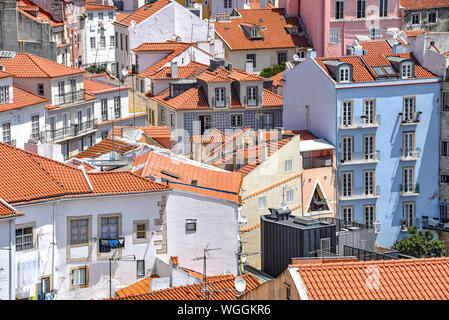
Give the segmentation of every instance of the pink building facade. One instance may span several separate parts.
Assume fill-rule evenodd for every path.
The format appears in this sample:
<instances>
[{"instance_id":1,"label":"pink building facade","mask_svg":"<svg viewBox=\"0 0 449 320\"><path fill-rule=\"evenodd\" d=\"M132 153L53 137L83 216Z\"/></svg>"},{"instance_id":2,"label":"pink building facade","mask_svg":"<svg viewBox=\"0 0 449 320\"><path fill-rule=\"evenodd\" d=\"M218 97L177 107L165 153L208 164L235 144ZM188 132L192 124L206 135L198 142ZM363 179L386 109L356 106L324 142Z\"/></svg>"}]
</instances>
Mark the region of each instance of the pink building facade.
<instances>
[{"instance_id":1,"label":"pink building facade","mask_svg":"<svg viewBox=\"0 0 449 320\"><path fill-rule=\"evenodd\" d=\"M372 39L378 39L382 38L386 39L393 38L393 29L402 30L403 20L403 11L400 7L400 0L279 0L279 7L284 7L288 15L300 15L305 27L307 33L316 51L318 56L342 56L346 54L347 47L352 45L357 36L366 36Z\"/></svg>"}]
</instances>

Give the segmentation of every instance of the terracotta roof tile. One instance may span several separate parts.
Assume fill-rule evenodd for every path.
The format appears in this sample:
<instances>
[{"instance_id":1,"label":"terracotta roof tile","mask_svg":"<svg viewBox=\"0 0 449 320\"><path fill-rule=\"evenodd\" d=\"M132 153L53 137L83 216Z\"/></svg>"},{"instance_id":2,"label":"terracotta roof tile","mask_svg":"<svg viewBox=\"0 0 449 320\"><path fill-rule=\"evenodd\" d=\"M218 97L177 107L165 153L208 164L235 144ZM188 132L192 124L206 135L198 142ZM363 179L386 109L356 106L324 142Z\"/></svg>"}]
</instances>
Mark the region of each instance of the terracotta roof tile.
<instances>
[{"instance_id":1,"label":"terracotta roof tile","mask_svg":"<svg viewBox=\"0 0 449 320\"><path fill-rule=\"evenodd\" d=\"M283 71L279 73L269 78L269 79L273 80L272 84L274 88L281 86L283 86L284 82L283 73Z\"/></svg>"},{"instance_id":2,"label":"terracotta roof tile","mask_svg":"<svg viewBox=\"0 0 449 320\"><path fill-rule=\"evenodd\" d=\"M368 55L374 55L387 54L392 53L392 48L386 40L372 40L368 41L363 41L359 43L362 47L364 51L365 49L368 53Z\"/></svg>"},{"instance_id":3,"label":"terracotta roof tile","mask_svg":"<svg viewBox=\"0 0 449 320\"><path fill-rule=\"evenodd\" d=\"M202 283L197 284L170 288L151 292L143 294L123 297L118 297L113 299L126 300L206 300L201 290ZM208 300L234 300L237 292L234 286L235 276L230 275L226 276L222 276L223 278L217 280L208 278L207 284L211 292ZM242 275L246 283L246 288L245 293L246 293L256 288L261 284L252 275L248 274Z\"/></svg>"},{"instance_id":4,"label":"terracotta roof tile","mask_svg":"<svg viewBox=\"0 0 449 320\"><path fill-rule=\"evenodd\" d=\"M94 11L111 10L117 10L117 7L103 4L96 3L94 2L89 2L91 3L86 3L85 6L86 11Z\"/></svg>"},{"instance_id":5,"label":"terracotta roof tile","mask_svg":"<svg viewBox=\"0 0 449 320\"><path fill-rule=\"evenodd\" d=\"M13 102L6 104L0 104L0 112L2 112L34 105L44 103L49 101L44 98L29 92L25 90L15 86L13 86Z\"/></svg>"},{"instance_id":6,"label":"terracotta roof tile","mask_svg":"<svg viewBox=\"0 0 449 320\"><path fill-rule=\"evenodd\" d=\"M14 208L4 201L5 200L0 199L0 219L22 216L24 214L20 212L19 212Z\"/></svg>"},{"instance_id":7,"label":"terracotta roof tile","mask_svg":"<svg viewBox=\"0 0 449 320\"><path fill-rule=\"evenodd\" d=\"M429 258L356 262L315 263L311 264L293 262L291 267L298 268L298 272L307 290L308 298L312 300L437 300L449 300L449 294L448 289L449 285L449 258ZM367 271L371 267L379 272L379 283L372 277L371 287L367 285Z\"/></svg>"},{"instance_id":8,"label":"terracotta roof tile","mask_svg":"<svg viewBox=\"0 0 449 320\"><path fill-rule=\"evenodd\" d=\"M449 0L400 0L400 5L408 10L419 9L437 8L442 7L449 7Z\"/></svg>"},{"instance_id":9,"label":"terracotta roof tile","mask_svg":"<svg viewBox=\"0 0 449 320\"><path fill-rule=\"evenodd\" d=\"M34 3L28 0L18 0L16 10L20 13L26 16L31 19L40 23L44 22L48 22L52 27L64 26L64 22L56 20L51 14L39 7ZM35 15L38 11L38 16Z\"/></svg>"},{"instance_id":10,"label":"terracotta roof tile","mask_svg":"<svg viewBox=\"0 0 449 320\"><path fill-rule=\"evenodd\" d=\"M12 77L13 75L3 71L0 71L0 78Z\"/></svg>"},{"instance_id":11,"label":"terracotta roof tile","mask_svg":"<svg viewBox=\"0 0 449 320\"><path fill-rule=\"evenodd\" d=\"M127 117L124 117L111 120L104 121L95 125L100 126L101 126L106 124L118 122L125 120L133 119L136 118L145 117L149 115L149 113L147 112L143 112L139 113L133 114Z\"/></svg>"},{"instance_id":12,"label":"terracotta roof tile","mask_svg":"<svg viewBox=\"0 0 449 320\"><path fill-rule=\"evenodd\" d=\"M102 140L98 143L83 151L74 157L79 159L88 158L97 158L105 154L107 154L113 151L122 155L133 149L137 147L137 144L133 144L129 142L126 142L118 138L114 138L110 136Z\"/></svg>"},{"instance_id":13,"label":"terracotta roof tile","mask_svg":"<svg viewBox=\"0 0 449 320\"><path fill-rule=\"evenodd\" d=\"M128 90L129 88L130 87L124 86L120 86L120 87L97 79L91 78L90 79L89 75L85 75L84 78L84 89L90 94L99 94L117 91L122 90Z\"/></svg>"},{"instance_id":14,"label":"terracotta roof tile","mask_svg":"<svg viewBox=\"0 0 449 320\"><path fill-rule=\"evenodd\" d=\"M123 298L129 296L138 295L148 293L150 292L150 283L152 279L159 278L159 276L157 275L153 275L148 277L137 282L136 283L116 291L116 295L121 298Z\"/></svg>"},{"instance_id":15,"label":"terracotta roof tile","mask_svg":"<svg viewBox=\"0 0 449 320\"><path fill-rule=\"evenodd\" d=\"M183 79L187 79L192 77L206 70L210 66L193 61L187 65L178 67L178 74L177 78L173 78L171 72L171 67L164 67L160 69L147 77L154 80L164 80Z\"/></svg>"},{"instance_id":16,"label":"terracotta roof tile","mask_svg":"<svg viewBox=\"0 0 449 320\"><path fill-rule=\"evenodd\" d=\"M119 17L116 17L118 23L123 24L127 26L131 26L131 21L135 21L137 25L138 24L148 18L155 13L170 3L170 0L158 0L152 3L146 4L138 8L134 11L126 16L126 17L118 21Z\"/></svg>"},{"instance_id":17,"label":"terracotta roof tile","mask_svg":"<svg viewBox=\"0 0 449 320\"><path fill-rule=\"evenodd\" d=\"M286 17L283 9L275 9L270 8L266 9L242 9L236 10L240 13L241 17L232 17L230 22L214 22L216 32L227 44L233 50L265 49L272 48L284 48L307 47L311 47L305 35L293 35L289 34L285 27L288 25L294 25L298 27L300 32L302 31L299 21L296 17ZM251 25L259 25L259 34L263 34L263 39L252 40L247 37L242 29L241 24ZM266 30L261 28L266 26Z\"/></svg>"},{"instance_id":18,"label":"terracotta roof tile","mask_svg":"<svg viewBox=\"0 0 449 320\"><path fill-rule=\"evenodd\" d=\"M403 31L407 37L416 37L422 35L427 32L424 30L403 30Z\"/></svg>"}]
</instances>

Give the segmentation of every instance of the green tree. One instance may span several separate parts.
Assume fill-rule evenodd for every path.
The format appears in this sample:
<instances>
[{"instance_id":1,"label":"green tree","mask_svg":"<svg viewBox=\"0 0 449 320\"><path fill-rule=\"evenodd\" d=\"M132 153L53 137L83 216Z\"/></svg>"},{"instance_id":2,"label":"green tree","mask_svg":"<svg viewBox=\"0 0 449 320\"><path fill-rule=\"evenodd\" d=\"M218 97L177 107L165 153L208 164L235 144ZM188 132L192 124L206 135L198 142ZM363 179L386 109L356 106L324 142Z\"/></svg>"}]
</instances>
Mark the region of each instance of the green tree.
<instances>
[{"instance_id":1,"label":"green tree","mask_svg":"<svg viewBox=\"0 0 449 320\"><path fill-rule=\"evenodd\" d=\"M90 73L97 74L104 72L106 69L106 65L102 64L97 64L99 65L91 65L87 67L86 66L86 70Z\"/></svg>"},{"instance_id":2,"label":"green tree","mask_svg":"<svg viewBox=\"0 0 449 320\"><path fill-rule=\"evenodd\" d=\"M419 258L430 257L440 257L445 256L446 252L444 245L442 241L438 239L434 239L434 236L432 232L428 230L424 231L423 230L419 230L415 227L409 228L410 235L401 240L395 242L391 249L397 250L401 253L407 255Z\"/></svg>"},{"instance_id":3,"label":"green tree","mask_svg":"<svg viewBox=\"0 0 449 320\"><path fill-rule=\"evenodd\" d=\"M259 75L260 76L265 78L269 78L285 70L286 68L285 62L283 62L283 63L279 65L275 65L271 67L265 68L263 69Z\"/></svg>"}]
</instances>

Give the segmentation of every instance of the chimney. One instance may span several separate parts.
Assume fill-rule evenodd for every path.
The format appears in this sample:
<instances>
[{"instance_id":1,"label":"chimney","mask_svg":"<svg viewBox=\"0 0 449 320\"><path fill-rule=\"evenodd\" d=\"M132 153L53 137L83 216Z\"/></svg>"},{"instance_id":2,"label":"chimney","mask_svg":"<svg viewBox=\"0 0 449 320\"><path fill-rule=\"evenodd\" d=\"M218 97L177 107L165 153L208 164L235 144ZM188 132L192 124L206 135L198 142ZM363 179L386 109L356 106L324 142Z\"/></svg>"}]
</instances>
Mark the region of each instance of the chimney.
<instances>
[{"instance_id":1,"label":"chimney","mask_svg":"<svg viewBox=\"0 0 449 320\"><path fill-rule=\"evenodd\" d=\"M253 74L253 61L251 60L246 60L245 71L250 74Z\"/></svg>"},{"instance_id":2,"label":"chimney","mask_svg":"<svg viewBox=\"0 0 449 320\"><path fill-rule=\"evenodd\" d=\"M210 48L209 51L212 56L215 57L215 42L211 42L210 44Z\"/></svg>"},{"instance_id":3,"label":"chimney","mask_svg":"<svg viewBox=\"0 0 449 320\"><path fill-rule=\"evenodd\" d=\"M178 77L178 66L177 62L173 61L171 61L171 77L175 79L179 78Z\"/></svg>"},{"instance_id":4,"label":"chimney","mask_svg":"<svg viewBox=\"0 0 449 320\"><path fill-rule=\"evenodd\" d=\"M316 58L317 56L316 51L313 49L307 49L306 54L306 59L312 58Z\"/></svg>"},{"instance_id":5,"label":"chimney","mask_svg":"<svg viewBox=\"0 0 449 320\"><path fill-rule=\"evenodd\" d=\"M176 256L171 256L170 259L170 265L171 265L173 269L177 269L178 267L178 257Z\"/></svg>"}]
</instances>

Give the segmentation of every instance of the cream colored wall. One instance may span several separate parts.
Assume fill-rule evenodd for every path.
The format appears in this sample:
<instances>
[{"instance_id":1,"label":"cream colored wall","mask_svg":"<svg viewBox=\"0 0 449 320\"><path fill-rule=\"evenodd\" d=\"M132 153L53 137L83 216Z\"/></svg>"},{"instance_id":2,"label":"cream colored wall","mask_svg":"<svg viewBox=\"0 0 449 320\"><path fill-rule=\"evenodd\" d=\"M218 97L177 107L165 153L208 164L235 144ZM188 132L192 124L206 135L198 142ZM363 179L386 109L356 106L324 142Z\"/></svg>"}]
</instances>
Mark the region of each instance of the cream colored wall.
<instances>
[{"instance_id":1,"label":"cream colored wall","mask_svg":"<svg viewBox=\"0 0 449 320\"><path fill-rule=\"evenodd\" d=\"M277 64L277 52L287 51L287 61L293 61L293 56L296 52L295 48L280 48L278 49L269 49L247 50L238 50L230 51L229 58L233 66L240 69L245 70L246 64L246 54L256 54L256 66L253 71L258 72L262 71L262 69L273 66Z\"/></svg>"},{"instance_id":2,"label":"cream colored wall","mask_svg":"<svg viewBox=\"0 0 449 320\"><path fill-rule=\"evenodd\" d=\"M241 228L244 228L252 226L260 222L260 215L270 214L268 207L280 208L283 200L283 191L285 187L294 189L294 201L287 204L290 209L300 206L302 202L301 195L301 179L302 167L300 163L300 157L299 146L300 140L299 136L295 136L294 138L252 171L243 179L241 195L243 200L241 211L241 215L247 217L247 224ZM260 228L257 228L242 234L243 247L245 252L260 252ZM256 254L247 257L247 263L255 267L260 268L260 254ZM293 176L297 177L265 191L253 196L245 198L264 189L274 185ZM266 209L259 210L258 203L260 196L266 196ZM292 158L292 171L288 173L284 173L285 161ZM302 211L297 209L292 211L292 214L300 215Z\"/></svg>"}]
</instances>

